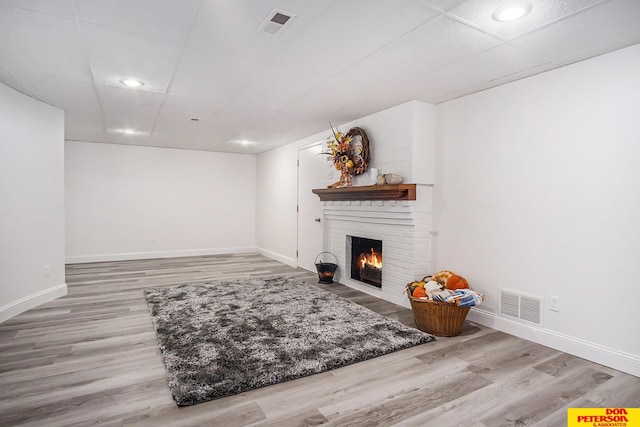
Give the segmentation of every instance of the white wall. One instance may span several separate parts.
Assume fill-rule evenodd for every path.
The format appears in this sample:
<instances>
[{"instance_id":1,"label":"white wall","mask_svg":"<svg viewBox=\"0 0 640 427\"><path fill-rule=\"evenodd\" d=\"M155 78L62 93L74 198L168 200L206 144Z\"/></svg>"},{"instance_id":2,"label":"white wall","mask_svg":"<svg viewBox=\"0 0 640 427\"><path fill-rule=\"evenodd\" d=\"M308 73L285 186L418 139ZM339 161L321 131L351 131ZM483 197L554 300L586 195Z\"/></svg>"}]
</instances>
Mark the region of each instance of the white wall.
<instances>
[{"instance_id":1,"label":"white wall","mask_svg":"<svg viewBox=\"0 0 640 427\"><path fill-rule=\"evenodd\" d=\"M256 216L257 221L256 234L256 243L259 252L263 254L292 266L297 266L296 252L297 244L297 166L297 149L292 144L257 155L257 183Z\"/></svg>"},{"instance_id":2,"label":"white wall","mask_svg":"<svg viewBox=\"0 0 640 427\"><path fill-rule=\"evenodd\" d=\"M64 116L62 111L23 95L0 83L0 322L38 305L66 294L64 255Z\"/></svg>"},{"instance_id":3,"label":"white wall","mask_svg":"<svg viewBox=\"0 0 640 427\"><path fill-rule=\"evenodd\" d=\"M255 212L256 160L254 155L233 154L67 141L66 146L67 263L245 252L255 251Z\"/></svg>"},{"instance_id":4,"label":"white wall","mask_svg":"<svg viewBox=\"0 0 640 427\"><path fill-rule=\"evenodd\" d=\"M451 269L467 276L472 287L486 292L485 313L477 311L471 317L486 324L640 375L640 342L637 338L638 271L640 248L640 44L632 47L439 105L441 123L435 200L439 209L438 267ZM544 330L530 328L495 317L499 287L543 297L560 296L560 312L544 310Z\"/></svg>"},{"instance_id":5,"label":"white wall","mask_svg":"<svg viewBox=\"0 0 640 427\"><path fill-rule=\"evenodd\" d=\"M297 155L300 148L319 141L324 141L332 134L329 128L323 132L259 155L257 162L257 229L256 240L259 251L266 255L292 265L296 266L297 232ZM433 162L421 161L413 153L420 153L424 156L435 151L435 107L418 101L412 101L339 126L340 131L346 132L353 126L360 126L367 132L372 148L370 167L379 168L381 173L398 173L404 176L406 182L422 184L433 184L434 178ZM368 173L354 178L353 185L367 185L369 180Z\"/></svg>"}]
</instances>

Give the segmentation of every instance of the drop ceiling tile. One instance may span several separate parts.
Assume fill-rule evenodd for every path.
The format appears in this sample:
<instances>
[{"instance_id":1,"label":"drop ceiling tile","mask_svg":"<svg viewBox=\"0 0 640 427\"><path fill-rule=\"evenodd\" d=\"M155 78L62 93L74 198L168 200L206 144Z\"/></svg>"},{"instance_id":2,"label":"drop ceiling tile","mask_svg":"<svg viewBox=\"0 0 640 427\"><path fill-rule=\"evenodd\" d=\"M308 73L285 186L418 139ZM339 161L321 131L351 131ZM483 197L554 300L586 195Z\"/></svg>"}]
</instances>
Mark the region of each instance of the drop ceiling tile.
<instances>
[{"instance_id":1,"label":"drop ceiling tile","mask_svg":"<svg viewBox=\"0 0 640 427\"><path fill-rule=\"evenodd\" d=\"M225 104L222 110L228 116L243 118L243 122L245 127L253 124L257 121L263 120L265 116L269 116L277 111L275 108L264 105L254 103L250 101L240 98L234 98L229 103Z\"/></svg>"},{"instance_id":2,"label":"drop ceiling tile","mask_svg":"<svg viewBox=\"0 0 640 427\"><path fill-rule=\"evenodd\" d=\"M74 13L71 4L71 0L0 0L0 4L19 8L23 9L47 14L70 19L74 18Z\"/></svg>"},{"instance_id":3,"label":"drop ceiling tile","mask_svg":"<svg viewBox=\"0 0 640 427\"><path fill-rule=\"evenodd\" d=\"M355 120L406 102L417 98L411 93L394 89L389 87L379 87L378 91L369 91L356 99L354 103L336 112L341 121L345 122Z\"/></svg>"},{"instance_id":4,"label":"drop ceiling tile","mask_svg":"<svg viewBox=\"0 0 640 427\"><path fill-rule=\"evenodd\" d=\"M446 11L467 0L416 0L416 2L420 2L437 8L444 11Z\"/></svg>"},{"instance_id":5,"label":"drop ceiling tile","mask_svg":"<svg viewBox=\"0 0 640 427\"><path fill-rule=\"evenodd\" d=\"M412 92L417 99L430 102L481 84L490 83L501 78L521 72L528 69L537 67L550 61L538 55L523 50L505 43L493 48L427 73L415 79L406 82L403 86L403 90Z\"/></svg>"},{"instance_id":6,"label":"drop ceiling tile","mask_svg":"<svg viewBox=\"0 0 640 427\"><path fill-rule=\"evenodd\" d=\"M329 124L324 121L314 120L296 127L281 135L281 140L284 144L296 141L321 133L326 133L323 135L319 136L319 141L323 141L330 136Z\"/></svg>"},{"instance_id":7,"label":"drop ceiling tile","mask_svg":"<svg viewBox=\"0 0 640 427\"><path fill-rule=\"evenodd\" d=\"M233 141L224 141L226 142L214 144L210 150L202 149L198 150L205 151L216 151L224 153L237 154L257 154L256 151L258 150L257 146L246 146L238 144L233 143Z\"/></svg>"},{"instance_id":8,"label":"drop ceiling tile","mask_svg":"<svg viewBox=\"0 0 640 427\"><path fill-rule=\"evenodd\" d=\"M253 129L273 133L280 135L286 132L290 129L300 126L311 121L318 121L317 117L314 118L300 114L292 113L286 111L278 110L276 111L264 116L261 120L256 121L252 126ZM321 120L328 125L322 118Z\"/></svg>"},{"instance_id":9,"label":"drop ceiling tile","mask_svg":"<svg viewBox=\"0 0 640 427\"><path fill-rule=\"evenodd\" d=\"M440 17L424 25L390 45L373 54L364 60L345 71L343 75L355 81L366 83L369 79L371 85L375 87L381 82L389 84L423 74L459 59L479 52L501 43L499 39L488 35L468 26L446 17Z\"/></svg>"},{"instance_id":10,"label":"drop ceiling tile","mask_svg":"<svg viewBox=\"0 0 640 427\"><path fill-rule=\"evenodd\" d=\"M396 1L376 0L353 0L348 2L342 1L332 1L322 12L317 19L298 35L283 46L270 60L284 67L311 75L322 76L331 76L336 74L426 22L437 16L437 12L409 0Z\"/></svg>"},{"instance_id":11,"label":"drop ceiling tile","mask_svg":"<svg viewBox=\"0 0 640 427\"><path fill-rule=\"evenodd\" d=\"M234 104L226 105L202 125L203 131L212 135L221 136L225 136L225 140L236 136L246 129L252 128L255 123L264 121L264 118L274 114L276 110L251 104Z\"/></svg>"},{"instance_id":12,"label":"drop ceiling tile","mask_svg":"<svg viewBox=\"0 0 640 427\"><path fill-rule=\"evenodd\" d=\"M104 122L101 113L97 114L85 111L65 111L65 140L99 142L106 142L108 141L104 127Z\"/></svg>"},{"instance_id":13,"label":"drop ceiling tile","mask_svg":"<svg viewBox=\"0 0 640 427\"><path fill-rule=\"evenodd\" d=\"M192 135L192 137L188 140L184 140L184 148L197 149L211 151L209 150L215 151L219 148L223 151L227 150L223 147L226 141L227 141L235 135L242 131L242 126L233 125L230 123L222 123L216 120L210 120L209 122L203 123L200 129Z\"/></svg>"},{"instance_id":14,"label":"drop ceiling tile","mask_svg":"<svg viewBox=\"0 0 640 427\"><path fill-rule=\"evenodd\" d=\"M258 154L261 152L266 151L265 147L261 144L249 145L243 145L232 142L234 141L229 141L224 144L222 148L221 146L218 150L229 153L242 154Z\"/></svg>"},{"instance_id":15,"label":"drop ceiling tile","mask_svg":"<svg viewBox=\"0 0 640 427\"><path fill-rule=\"evenodd\" d=\"M118 87L123 87L119 80L123 78L137 78L146 84L137 90L159 93L164 93L178 61L183 48L182 44L159 40L88 24L83 24L82 26L88 48L92 70L96 84Z\"/></svg>"},{"instance_id":16,"label":"drop ceiling tile","mask_svg":"<svg viewBox=\"0 0 640 427\"><path fill-rule=\"evenodd\" d=\"M206 127L206 123L220 110L221 106L214 104L207 100L196 98L185 98L173 96L166 96L161 108L157 121L152 134L152 139L154 142L161 141L165 144L172 140L176 144L183 146L201 132ZM200 120L192 122L191 118L199 118Z\"/></svg>"},{"instance_id":17,"label":"drop ceiling tile","mask_svg":"<svg viewBox=\"0 0 640 427\"><path fill-rule=\"evenodd\" d=\"M164 100L158 118L158 124L155 130L162 129L188 129L197 127L199 123L208 121L222 108L223 104L219 103L217 104L205 99L197 98L189 98L167 95ZM196 118L200 121L192 121L191 118Z\"/></svg>"},{"instance_id":18,"label":"drop ceiling tile","mask_svg":"<svg viewBox=\"0 0 640 427\"><path fill-rule=\"evenodd\" d=\"M138 143L134 140L129 140L127 143L130 145L142 145L146 146L159 148L180 149L196 149L190 147L186 145L188 143L186 135L184 139L176 139L172 138L162 139L156 137L152 135L151 137L146 138L140 143Z\"/></svg>"},{"instance_id":19,"label":"drop ceiling tile","mask_svg":"<svg viewBox=\"0 0 640 427\"><path fill-rule=\"evenodd\" d=\"M265 141L254 147L252 154L257 155L268 151L283 145L280 141L281 141L281 136L280 135L276 136L270 137L262 139Z\"/></svg>"},{"instance_id":20,"label":"drop ceiling tile","mask_svg":"<svg viewBox=\"0 0 640 427\"><path fill-rule=\"evenodd\" d=\"M347 80L338 77L327 80L317 87L294 100L281 108L284 111L308 116L325 118L326 122L335 120L335 112L341 110L349 105L355 103L360 95L369 89Z\"/></svg>"},{"instance_id":21,"label":"drop ceiling tile","mask_svg":"<svg viewBox=\"0 0 640 427\"><path fill-rule=\"evenodd\" d=\"M248 139L255 143L251 148L253 153L263 152L284 144L289 143L318 132L329 127L328 123L322 118L316 117L312 118L297 114L293 114L282 111L277 111L263 117L261 121L251 125L244 123L233 113L224 110L215 115L213 119L204 124L199 134L187 142L188 146L193 149L233 152L246 152L245 148L239 148L230 142L242 139Z\"/></svg>"},{"instance_id":22,"label":"drop ceiling tile","mask_svg":"<svg viewBox=\"0 0 640 427\"><path fill-rule=\"evenodd\" d=\"M65 126L65 139L98 142L106 142L105 127L101 108L94 85L86 83L71 81L43 76L36 73L22 73L21 77L23 86L29 93L33 93L36 99L64 110Z\"/></svg>"},{"instance_id":23,"label":"drop ceiling tile","mask_svg":"<svg viewBox=\"0 0 640 427\"><path fill-rule=\"evenodd\" d=\"M193 129L183 128L178 129L174 128L166 128L168 129L154 130L149 139L150 143L156 146L164 147L183 148L187 149L192 148L191 143L196 137L200 129L191 128Z\"/></svg>"},{"instance_id":24,"label":"drop ceiling tile","mask_svg":"<svg viewBox=\"0 0 640 427\"><path fill-rule=\"evenodd\" d=\"M97 86L100 100L102 106L105 119L105 123L110 141L115 142L123 140L126 141L132 140L132 137L150 135L152 131L158 115L164 96L159 94L134 90L123 88L123 89L106 86ZM139 135L125 135L126 138L118 136L113 138L114 134L119 135L123 129L134 129L139 132Z\"/></svg>"},{"instance_id":25,"label":"drop ceiling tile","mask_svg":"<svg viewBox=\"0 0 640 427\"><path fill-rule=\"evenodd\" d=\"M182 56L181 60L170 85L168 94L188 97L209 99L216 103L223 103L229 100L238 90L247 85L255 69L259 67L259 62L231 55L222 51L200 48L193 46L187 46Z\"/></svg>"},{"instance_id":26,"label":"drop ceiling tile","mask_svg":"<svg viewBox=\"0 0 640 427\"><path fill-rule=\"evenodd\" d=\"M129 135L118 132L117 131L107 130L107 142L112 143L125 145L148 146L155 146L149 133L142 133L134 135Z\"/></svg>"},{"instance_id":27,"label":"drop ceiling tile","mask_svg":"<svg viewBox=\"0 0 640 427\"><path fill-rule=\"evenodd\" d=\"M111 0L107 1L101 0L76 0L77 9L80 19L85 22L116 29L123 31L136 33L155 38L183 43L186 42L191 27L200 6L201 0Z\"/></svg>"},{"instance_id":28,"label":"drop ceiling tile","mask_svg":"<svg viewBox=\"0 0 640 427\"><path fill-rule=\"evenodd\" d=\"M88 59L85 54L79 29L75 21L43 14L0 5L0 56L3 66L12 72L17 71L29 71L76 81L92 82Z\"/></svg>"},{"instance_id":29,"label":"drop ceiling tile","mask_svg":"<svg viewBox=\"0 0 640 427\"><path fill-rule=\"evenodd\" d=\"M429 102L436 104L444 102L468 95L505 84L548 71L558 68L561 65L551 62L547 62L540 65L530 68L508 75L499 78L494 80L488 81L469 87L457 92L449 93L441 97L433 99Z\"/></svg>"},{"instance_id":30,"label":"drop ceiling tile","mask_svg":"<svg viewBox=\"0 0 640 427\"><path fill-rule=\"evenodd\" d=\"M227 140L240 132L244 128L245 124L243 117L231 113L223 109L219 111L209 120L199 125L200 129L198 133L198 139L202 139L208 141L222 142Z\"/></svg>"},{"instance_id":31,"label":"drop ceiling tile","mask_svg":"<svg viewBox=\"0 0 640 427\"><path fill-rule=\"evenodd\" d=\"M14 89L19 92L30 95L20 84L7 70L0 68L0 82Z\"/></svg>"},{"instance_id":32,"label":"drop ceiling tile","mask_svg":"<svg viewBox=\"0 0 640 427\"><path fill-rule=\"evenodd\" d=\"M229 1L225 0L211 0L203 3L192 29L189 39L189 44L199 47L204 47L227 52L242 57L256 59L263 61L273 54L284 42L311 23L325 6L329 0L302 2L298 0L281 0L276 4L262 0ZM259 27L271 11L275 8L296 15L278 34L269 34L259 29Z\"/></svg>"},{"instance_id":33,"label":"drop ceiling tile","mask_svg":"<svg viewBox=\"0 0 640 427\"><path fill-rule=\"evenodd\" d=\"M225 121L223 112L219 111L214 116L207 120L203 120L196 122L191 122L185 125L171 127L159 120L151 136L152 141L163 144L167 144L171 143L174 147L188 149L202 149L209 150L213 145L222 143L241 131L243 124L237 124L230 121Z\"/></svg>"},{"instance_id":34,"label":"drop ceiling tile","mask_svg":"<svg viewBox=\"0 0 640 427\"><path fill-rule=\"evenodd\" d=\"M260 105L272 109L277 109L290 102L297 97L309 91L319 84L319 81L304 74L284 68L280 68L271 64L267 64L255 69L255 71L247 81L247 84L234 97L234 101L250 103Z\"/></svg>"},{"instance_id":35,"label":"drop ceiling tile","mask_svg":"<svg viewBox=\"0 0 640 427\"><path fill-rule=\"evenodd\" d=\"M270 132L262 130L257 130L249 128L244 129L225 141L225 144L230 145L234 150L238 150L241 152L247 152L254 153L258 151L263 151L262 146L267 142L275 140L280 137L281 133Z\"/></svg>"},{"instance_id":36,"label":"drop ceiling tile","mask_svg":"<svg viewBox=\"0 0 640 427\"><path fill-rule=\"evenodd\" d=\"M568 64L640 42L640 0L611 0L571 16L563 20L518 38L512 42L516 45L544 53L555 60Z\"/></svg>"},{"instance_id":37,"label":"drop ceiling tile","mask_svg":"<svg viewBox=\"0 0 640 427\"><path fill-rule=\"evenodd\" d=\"M200 151L207 152L230 153L234 153L233 151L229 151L224 145L224 141L212 140L204 138L186 141L185 142L184 149Z\"/></svg>"},{"instance_id":38,"label":"drop ceiling tile","mask_svg":"<svg viewBox=\"0 0 640 427\"><path fill-rule=\"evenodd\" d=\"M23 86L28 92L33 94L36 99L62 109L67 113L79 113L86 112L97 115L101 115L101 109L94 84L92 84L49 77L36 73L21 73L21 82Z\"/></svg>"},{"instance_id":39,"label":"drop ceiling tile","mask_svg":"<svg viewBox=\"0 0 640 427\"><path fill-rule=\"evenodd\" d=\"M504 4L505 0L470 0L451 10L450 13L474 24L492 33L507 39L511 39L541 27L571 14L598 3L604 0L567 0L563 1L551 0L527 0L532 6L531 12L521 19L511 22L497 22L491 16L497 8Z\"/></svg>"}]
</instances>

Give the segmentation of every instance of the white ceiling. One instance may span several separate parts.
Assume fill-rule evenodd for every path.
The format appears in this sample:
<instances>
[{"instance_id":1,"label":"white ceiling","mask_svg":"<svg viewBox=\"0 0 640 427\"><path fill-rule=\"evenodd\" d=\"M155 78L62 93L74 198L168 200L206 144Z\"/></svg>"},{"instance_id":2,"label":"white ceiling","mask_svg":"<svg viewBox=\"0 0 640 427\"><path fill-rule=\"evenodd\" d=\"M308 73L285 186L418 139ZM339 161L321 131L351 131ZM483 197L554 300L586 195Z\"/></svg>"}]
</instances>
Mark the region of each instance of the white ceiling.
<instances>
[{"instance_id":1,"label":"white ceiling","mask_svg":"<svg viewBox=\"0 0 640 427\"><path fill-rule=\"evenodd\" d=\"M229 152L259 153L327 129L329 123L344 123L412 99L438 103L566 65L640 42L640 0L526 0L533 6L530 15L509 24L496 22L490 16L506 0L51 0L0 0L0 81L21 92L65 110L66 139ZM296 14L296 18L275 36L257 29L273 8ZM131 76L146 82L141 89L125 88L119 80ZM123 134L124 128L137 130L135 135ZM242 140L251 141L250 145L236 144Z\"/></svg>"}]
</instances>

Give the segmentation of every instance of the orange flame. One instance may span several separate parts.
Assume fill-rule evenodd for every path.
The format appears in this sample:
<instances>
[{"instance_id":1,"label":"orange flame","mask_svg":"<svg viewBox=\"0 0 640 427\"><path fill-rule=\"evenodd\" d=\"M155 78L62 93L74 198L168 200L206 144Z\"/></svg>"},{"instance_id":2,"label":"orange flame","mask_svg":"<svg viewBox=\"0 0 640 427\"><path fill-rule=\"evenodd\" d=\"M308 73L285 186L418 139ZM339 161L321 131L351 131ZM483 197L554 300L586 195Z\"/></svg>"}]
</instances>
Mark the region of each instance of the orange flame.
<instances>
[{"instance_id":1,"label":"orange flame","mask_svg":"<svg viewBox=\"0 0 640 427\"><path fill-rule=\"evenodd\" d=\"M382 254L375 252L372 247L369 254L362 253L357 260L360 264L361 268L364 268L365 264L382 270Z\"/></svg>"}]
</instances>

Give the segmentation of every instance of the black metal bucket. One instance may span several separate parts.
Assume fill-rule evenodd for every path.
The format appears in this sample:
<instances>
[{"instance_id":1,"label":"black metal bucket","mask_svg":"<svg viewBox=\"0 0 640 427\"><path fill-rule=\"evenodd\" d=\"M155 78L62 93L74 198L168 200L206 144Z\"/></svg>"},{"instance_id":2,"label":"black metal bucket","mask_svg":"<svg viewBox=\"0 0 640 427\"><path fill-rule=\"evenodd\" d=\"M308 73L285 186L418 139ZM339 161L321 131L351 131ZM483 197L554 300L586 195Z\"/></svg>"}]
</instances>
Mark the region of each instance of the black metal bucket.
<instances>
[{"instance_id":1,"label":"black metal bucket","mask_svg":"<svg viewBox=\"0 0 640 427\"><path fill-rule=\"evenodd\" d=\"M319 283L325 284L329 284L333 283L334 274L338 266L337 263L337 257L333 254L329 252L321 252L316 258L314 263L316 267L319 279ZM329 262L323 262L322 259L318 263L318 259L324 254L330 254L335 259L335 263Z\"/></svg>"}]
</instances>

